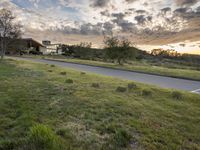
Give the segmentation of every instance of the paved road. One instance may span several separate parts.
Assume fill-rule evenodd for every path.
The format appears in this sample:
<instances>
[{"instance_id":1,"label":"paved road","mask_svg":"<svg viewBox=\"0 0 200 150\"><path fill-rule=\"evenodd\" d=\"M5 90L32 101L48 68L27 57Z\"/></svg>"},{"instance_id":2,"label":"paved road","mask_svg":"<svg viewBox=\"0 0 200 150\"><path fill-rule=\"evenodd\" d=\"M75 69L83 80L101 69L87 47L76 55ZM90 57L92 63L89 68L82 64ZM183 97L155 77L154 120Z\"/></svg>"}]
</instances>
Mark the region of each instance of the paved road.
<instances>
[{"instance_id":1,"label":"paved road","mask_svg":"<svg viewBox=\"0 0 200 150\"><path fill-rule=\"evenodd\" d=\"M174 78L161 76L155 75L151 75L143 73L139 73L128 71L119 70L115 69L99 67L92 66L86 65L78 64L63 62L47 60L40 59L24 58L18 58L18 57L14 59L26 60L30 60L35 62L39 62L43 63L52 64L64 67L71 68L82 71L95 73L98 74L115 77L123 79L135 81L147 84L150 84L165 88L171 88L180 90L184 90L200 94L200 81L193 81L189 80L181 79Z\"/></svg>"}]
</instances>

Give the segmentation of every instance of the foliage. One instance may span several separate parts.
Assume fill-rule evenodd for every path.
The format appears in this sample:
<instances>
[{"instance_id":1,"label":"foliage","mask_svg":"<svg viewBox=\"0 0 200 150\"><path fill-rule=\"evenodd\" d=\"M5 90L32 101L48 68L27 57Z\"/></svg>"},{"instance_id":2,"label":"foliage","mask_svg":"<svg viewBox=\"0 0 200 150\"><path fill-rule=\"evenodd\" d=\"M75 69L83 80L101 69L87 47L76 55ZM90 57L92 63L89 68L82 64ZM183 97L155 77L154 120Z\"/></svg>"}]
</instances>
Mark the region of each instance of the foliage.
<instances>
[{"instance_id":1,"label":"foliage","mask_svg":"<svg viewBox=\"0 0 200 150\"><path fill-rule=\"evenodd\" d=\"M67 73L63 71L59 73L61 74L59 75L67 75Z\"/></svg>"},{"instance_id":2,"label":"foliage","mask_svg":"<svg viewBox=\"0 0 200 150\"><path fill-rule=\"evenodd\" d=\"M61 142L59 138L50 128L44 125L40 124L33 126L30 131L28 139L28 144L27 148L31 150L61 150L62 148Z\"/></svg>"},{"instance_id":3,"label":"foliage","mask_svg":"<svg viewBox=\"0 0 200 150\"><path fill-rule=\"evenodd\" d=\"M157 49L153 49L151 52L152 55L154 56L158 56L162 58L164 58L177 57L181 56L181 54L174 50L169 49L171 50Z\"/></svg>"},{"instance_id":4,"label":"foliage","mask_svg":"<svg viewBox=\"0 0 200 150\"><path fill-rule=\"evenodd\" d=\"M122 129L117 129L119 130L115 131L114 138L113 138L116 145L120 147L127 147L128 143L129 144L132 137L131 136L126 130Z\"/></svg>"},{"instance_id":5,"label":"foliage","mask_svg":"<svg viewBox=\"0 0 200 150\"><path fill-rule=\"evenodd\" d=\"M21 25L18 23L16 23L16 20L14 16L10 10L5 9L1 9L0 12L0 36L1 48L0 46L1 52L1 59L3 59L4 55L5 55L7 46L9 43L10 42L14 39L19 38L21 35Z\"/></svg>"},{"instance_id":6,"label":"foliage","mask_svg":"<svg viewBox=\"0 0 200 150\"><path fill-rule=\"evenodd\" d=\"M182 93L178 91L173 91L172 94L172 96L174 99L181 100L183 97Z\"/></svg>"},{"instance_id":7,"label":"foliage","mask_svg":"<svg viewBox=\"0 0 200 150\"><path fill-rule=\"evenodd\" d=\"M131 90L137 88L137 85L134 83L129 83L128 86L128 90Z\"/></svg>"},{"instance_id":8,"label":"foliage","mask_svg":"<svg viewBox=\"0 0 200 150\"><path fill-rule=\"evenodd\" d=\"M33 50L29 51L29 54L36 55L42 55L42 52L36 51L37 50Z\"/></svg>"},{"instance_id":9,"label":"foliage","mask_svg":"<svg viewBox=\"0 0 200 150\"><path fill-rule=\"evenodd\" d=\"M86 74L86 72L82 72L79 74L84 75Z\"/></svg>"},{"instance_id":10,"label":"foliage","mask_svg":"<svg viewBox=\"0 0 200 150\"><path fill-rule=\"evenodd\" d=\"M151 96L152 94L153 93L149 90L145 89L142 91L142 95L145 96Z\"/></svg>"},{"instance_id":11,"label":"foliage","mask_svg":"<svg viewBox=\"0 0 200 150\"><path fill-rule=\"evenodd\" d=\"M98 83L92 83L92 85L91 86L95 88L100 88L100 84Z\"/></svg>"},{"instance_id":12,"label":"foliage","mask_svg":"<svg viewBox=\"0 0 200 150\"><path fill-rule=\"evenodd\" d=\"M127 88L126 87L122 87L120 86L116 88L116 92L126 92Z\"/></svg>"},{"instance_id":13,"label":"foliage","mask_svg":"<svg viewBox=\"0 0 200 150\"><path fill-rule=\"evenodd\" d=\"M65 83L69 83L72 84L73 82L73 80L72 79L69 79L65 80Z\"/></svg>"},{"instance_id":14,"label":"foliage","mask_svg":"<svg viewBox=\"0 0 200 150\"><path fill-rule=\"evenodd\" d=\"M48 72L53 72L53 70L48 70Z\"/></svg>"},{"instance_id":15,"label":"foliage","mask_svg":"<svg viewBox=\"0 0 200 150\"><path fill-rule=\"evenodd\" d=\"M106 56L110 59L115 60L120 64L122 64L127 60L135 57L135 53L134 53L136 48L132 47L131 46L131 42L125 39L126 40L120 40L115 37L107 37L104 42L105 44Z\"/></svg>"}]
</instances>

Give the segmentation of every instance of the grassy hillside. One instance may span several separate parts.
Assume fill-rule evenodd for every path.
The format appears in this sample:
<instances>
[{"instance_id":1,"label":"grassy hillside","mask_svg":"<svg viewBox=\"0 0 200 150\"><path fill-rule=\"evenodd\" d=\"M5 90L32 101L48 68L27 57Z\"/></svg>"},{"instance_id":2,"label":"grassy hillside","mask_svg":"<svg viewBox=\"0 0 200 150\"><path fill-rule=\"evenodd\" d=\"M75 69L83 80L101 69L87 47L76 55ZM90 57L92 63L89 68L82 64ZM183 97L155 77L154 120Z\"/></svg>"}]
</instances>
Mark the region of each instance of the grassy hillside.
<instances>
[{"instance_id":1,"label":"grassy hillside","mask_svg":"<svg viewBox=\"0 0 200 150\"><path fill-rule=\"evenodd\" d=\"M71 149L86 150L111 149L115 150L120 149L177 149L200 149L200 95L183 92L162 89L145 85L97 75L66 69L51 65L35 63L24 61L7 60L0 64L0 149L5 150L9 149L32 150L50 150Z\"/></svg>"}]
</instances>

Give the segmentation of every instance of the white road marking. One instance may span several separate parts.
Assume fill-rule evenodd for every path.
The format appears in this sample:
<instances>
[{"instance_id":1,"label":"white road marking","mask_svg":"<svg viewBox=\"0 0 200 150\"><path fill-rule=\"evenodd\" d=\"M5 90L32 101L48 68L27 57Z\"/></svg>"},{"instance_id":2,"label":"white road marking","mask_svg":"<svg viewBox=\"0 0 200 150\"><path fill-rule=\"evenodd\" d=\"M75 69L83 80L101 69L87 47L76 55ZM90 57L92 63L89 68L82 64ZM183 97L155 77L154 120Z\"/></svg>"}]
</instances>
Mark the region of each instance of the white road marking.
<instances>
[{"instance_id":1,"label":"white road marking","mask_svg":"<svg viewBox=\"0 0 200 150\"><path fill-rule=\"evenodd\" d=\"M198 89L190 92L195 93L196 93L200 94L200 89Z\"/></svg>"}]
</instances>

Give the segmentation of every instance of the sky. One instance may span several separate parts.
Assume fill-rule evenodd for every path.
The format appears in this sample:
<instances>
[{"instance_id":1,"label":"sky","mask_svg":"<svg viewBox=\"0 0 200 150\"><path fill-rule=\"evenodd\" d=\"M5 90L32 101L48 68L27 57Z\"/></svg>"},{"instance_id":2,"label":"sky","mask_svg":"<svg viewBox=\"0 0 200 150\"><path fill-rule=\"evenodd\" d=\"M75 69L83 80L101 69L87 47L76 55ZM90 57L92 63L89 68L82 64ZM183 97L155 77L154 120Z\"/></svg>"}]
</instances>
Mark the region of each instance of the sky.
<instances>
[{"instance_id":1,"label":"sky","mask_svg":"<svg viewBox=\"0 0 200 150\"><path fill-rule=\"evenodd\" d=\"M103 47L103 40L105 36L116 36L122 39L128 39L139 48L146 50L151 50L155 48L174 49L182 53L200 54L200 0L0 0L0 8L10 9L24 27L24 37L31 37L41 42L43 40L50 40L54 43L75 44L82 42L92 42L93 47Z\"/></svg>"}]
</instances>

